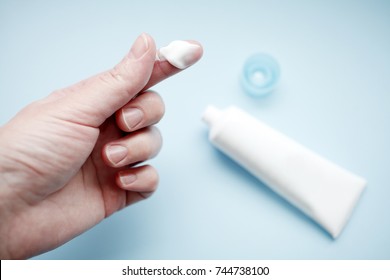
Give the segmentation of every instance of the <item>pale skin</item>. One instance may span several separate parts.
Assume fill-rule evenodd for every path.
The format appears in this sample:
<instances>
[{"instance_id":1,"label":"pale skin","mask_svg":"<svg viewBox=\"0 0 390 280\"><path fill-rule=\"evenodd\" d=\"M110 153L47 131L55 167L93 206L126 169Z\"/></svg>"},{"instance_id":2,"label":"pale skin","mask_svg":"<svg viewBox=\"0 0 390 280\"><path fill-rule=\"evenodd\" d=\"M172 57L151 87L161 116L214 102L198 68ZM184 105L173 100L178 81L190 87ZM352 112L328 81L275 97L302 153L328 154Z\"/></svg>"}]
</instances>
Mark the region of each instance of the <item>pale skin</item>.
<instances>
[{"instance_id":1,"label":"pale skin","mask_svg":"<svg viewBox=\"0 0 390 280\"><path fill-rule=\"evenodd\" d=\"M160 95L147 89L181 70L164 61L155 61L156 47L153 39L148 34L142 34L137 39L129 52L117 66L110 70L87 79L67 88L55 91L47 97L31 104L25 108L0 129L0 259L21 259L28 258L55 248L84 232L115 212L127 206L150 196L156 189L158 182L158 173L151 165L134 165L155 156L160 150L162 143L160 132L153 125L161 119L164 113L164 105ZM193 65L202 55L202 47L194 58Z\"/></svg>"}]
</instances>

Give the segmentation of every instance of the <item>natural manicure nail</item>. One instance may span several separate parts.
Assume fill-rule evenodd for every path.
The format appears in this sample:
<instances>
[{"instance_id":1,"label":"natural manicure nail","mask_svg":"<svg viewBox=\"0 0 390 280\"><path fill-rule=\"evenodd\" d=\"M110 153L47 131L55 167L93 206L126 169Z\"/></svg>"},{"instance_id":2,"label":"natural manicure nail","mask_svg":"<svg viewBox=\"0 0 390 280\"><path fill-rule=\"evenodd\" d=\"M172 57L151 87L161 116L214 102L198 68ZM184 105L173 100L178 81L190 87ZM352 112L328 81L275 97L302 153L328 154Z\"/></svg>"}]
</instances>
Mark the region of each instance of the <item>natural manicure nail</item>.
<instances>
[{"instance_id":1,"label":"natural manicure nail","mask_svg":"<svg viewBox=\"0 0 390 280\"><path fill-rule=\"evenodd\" d=\"M119 177L121 182L124 187L131 185L132 183L136 181L137 177L135 174L127 174L125 175L120 175L120 177Z\"/></svg>"},{"instance_id":2,"label":"natural manicure nail","mask_svg":"<svg viewBox=\"0 0 390 280\"><path fill-rule=\"evenodd\" d=\"M111 145L107 147L106 152L107 157L110 162L115 165L122 161L127 155L128 153L127 148L123 146L114 144L116 145Z\"/></svg>"},{"instance_id":3,"label":"natural manicure nail","mask_svg":"<svg viewBox=\"0 0 390 280\"><path fill-rule=\"evenodd\" d=\"M132 47L130 51L130 57L136 59L138 59L142 57L148 49L149 47L147 35L143 33L137 38Z\"/></svg>"},{"instance_id":4,"label":"natural manicure nail","mask_svg":"<svg viewBox=\"0 0 390 280\"><path fill-rule=\"evenodd\" d=\"M127 108L122 110L123 119L125 124L129 130L132 130L133 129L142 121L143 117L143 113L140 109L134 108Z\"/></svg>"}]
</instances>

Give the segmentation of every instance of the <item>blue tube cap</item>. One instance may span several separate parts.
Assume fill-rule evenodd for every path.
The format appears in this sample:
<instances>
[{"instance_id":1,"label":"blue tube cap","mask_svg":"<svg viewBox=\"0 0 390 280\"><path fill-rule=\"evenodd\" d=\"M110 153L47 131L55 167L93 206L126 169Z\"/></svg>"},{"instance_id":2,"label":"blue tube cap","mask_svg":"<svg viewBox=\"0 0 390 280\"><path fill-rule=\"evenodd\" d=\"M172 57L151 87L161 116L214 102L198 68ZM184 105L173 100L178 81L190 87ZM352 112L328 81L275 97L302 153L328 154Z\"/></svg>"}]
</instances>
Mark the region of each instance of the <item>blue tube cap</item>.
<instances>
[{"instance_id":1,"label":"blue tube cap","mask_svg":"<svg viewBox=\"0 0 390 280\"><path fill-rule=\"evenodd\" d=\"M257 97L266 95L273 91L280 77L280 68L278 62L271 56L267 54L262 53L258 53L249 57L245 62L242 73L240 78L241 84L246 93L252 96Z\"/></svg>"}]
</instances>

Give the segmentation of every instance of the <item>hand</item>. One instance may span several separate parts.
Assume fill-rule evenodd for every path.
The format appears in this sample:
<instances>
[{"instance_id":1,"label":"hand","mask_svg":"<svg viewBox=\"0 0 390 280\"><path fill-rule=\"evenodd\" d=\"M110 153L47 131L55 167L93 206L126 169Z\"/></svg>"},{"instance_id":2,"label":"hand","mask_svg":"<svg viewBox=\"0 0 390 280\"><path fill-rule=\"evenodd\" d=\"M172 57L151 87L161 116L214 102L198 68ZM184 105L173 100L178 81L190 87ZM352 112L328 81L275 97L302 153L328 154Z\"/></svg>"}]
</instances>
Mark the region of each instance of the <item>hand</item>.
<instances>
[{"instance_id":1,"label":"hand","mask_svg":"<svg viewBox=\"0 0 390 280\"><path fill-rule=\"evenodd\" d=\"M164 113L164 105L159 95L147 89L162 80L180 71L166 61L155 61L156 49L153 39L146 33L138 37L130 51L119 64L109 71L97 75L67 88L56 91L47 97L31 104L20 112L8 123L0 129L0 259L19 258L27 258L54 248L77 236L113 213L152 194L157 187L158 175L155 169L149 165L133 166L156 155L161 147L161 137L157 129L152 126L160 120ZM202 56L201 46L193 64Z\"/></svg>"}]
</instances>

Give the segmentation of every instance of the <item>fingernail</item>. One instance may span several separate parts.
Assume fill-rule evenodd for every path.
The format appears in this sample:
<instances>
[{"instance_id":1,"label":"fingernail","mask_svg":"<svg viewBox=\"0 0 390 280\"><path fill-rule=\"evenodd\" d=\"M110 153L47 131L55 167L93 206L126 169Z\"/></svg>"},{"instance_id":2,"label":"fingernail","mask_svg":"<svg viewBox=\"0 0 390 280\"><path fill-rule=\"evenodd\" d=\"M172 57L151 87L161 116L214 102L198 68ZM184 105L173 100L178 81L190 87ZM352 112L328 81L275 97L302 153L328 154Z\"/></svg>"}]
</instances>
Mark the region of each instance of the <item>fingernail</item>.
<instances>
[{"instance_id":1,"label":"fingernail","mask_svg":"<svg viewBox=\"0 0 390 280\"><path fill-rule=\"evenodd\" d=\"M111 163L115 165L122 161L127 155L128 153L128 151L126 147L119 145L111 145L106 148L106 154L108 159Z\"/></svg>"},{"instance_id":2,"label":"fingernail","mask_svg":"<svg viewBox=\"0 0 390 280\"><path fill-rule=\"evenodd\" d=\"M151 196L154 192L140 192L139 194L144 198L146 199L147 198Z\"/></svg>"},{"instance_id":3,"label":"fingernail","mask_svg":"<svg viewBox=\"0 0 390 280\"><path fill-rule=\"evenodd\" d=\"M134 128L142 121L143 117L143 113L140 109L134 108L126 108L122 110L122 114L124 122L128 129L131 130Z\"/></svg>"},{"instance_id":4,"label":"fingernail","mask_svg":"<svg viewBox=\"0 0 390 280\"><path fill-rule=\"evenodd\" d=\"M124 175L120 175L119 179L120 179L121 184L125 187L130 185L136 181L137 177L135 174L128 174Z\"/></svg>"},{"instance_id":5,"label":"fingernail","mask_svg":"<svg viewBox=\"0 0 390 280\"><path fill-rule=\"evenodd\" d=\"M144 33L142 33L136 40L133 45L130 51L130 58L137 59L141 58L145 53L148 50L149 46L147 35Z\"/></svg>"}]
</instances>

